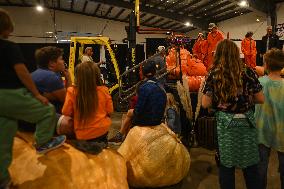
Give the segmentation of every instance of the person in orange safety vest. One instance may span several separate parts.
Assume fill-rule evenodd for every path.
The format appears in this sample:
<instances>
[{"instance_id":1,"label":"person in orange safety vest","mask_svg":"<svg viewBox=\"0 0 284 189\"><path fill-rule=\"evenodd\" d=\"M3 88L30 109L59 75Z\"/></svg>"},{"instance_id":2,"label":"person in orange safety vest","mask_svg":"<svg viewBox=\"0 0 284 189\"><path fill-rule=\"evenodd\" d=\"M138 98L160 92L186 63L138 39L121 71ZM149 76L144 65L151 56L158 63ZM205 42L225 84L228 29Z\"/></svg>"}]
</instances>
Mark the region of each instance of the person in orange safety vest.
<instances>
[{"instance_id":1,"label":"person in orange safety vest","mask_svg":"<svg viewBox=\"0 0 284 189\"><path fill-rule=\"evenodd\" d=\"M215 23L210 23L208 28L210 31L207 38L208 45L207 52L207 61L209 61L205 65L208 71L208 68L209 70L213 62L214 53L216 49L218 42L222 41L224 38L224 36L222 32L218 30L218 29Z\"/></svg>"},{"instance_id":2,"label":"person in orange safety vest","mask_svg":"<svg viewBox=\"0 0 284 189\"><path fill-rule=\"evenodd\" d=\"M242 40L241 46L241 50L244 55L245 63L248 66L254 68L256 67L256 56L257 52L256 47L256 42L252 39L253 33L254 32L247 32L246 36L245 34L245 39Z\"/></svg>"},{"instance_id":3,"label":"person in orange safety vest","mask_svg":"<svg viewBox=\"0 0 284 189\"><path fill-rule=\"evenodd\" d=\"M198 59L203 61L203 57L202 46L204 42L204 38L202 33L199 33L195 43L192 50L193 51L193 55L195 58L199 58Z\"/></svg>"}]
</instances>

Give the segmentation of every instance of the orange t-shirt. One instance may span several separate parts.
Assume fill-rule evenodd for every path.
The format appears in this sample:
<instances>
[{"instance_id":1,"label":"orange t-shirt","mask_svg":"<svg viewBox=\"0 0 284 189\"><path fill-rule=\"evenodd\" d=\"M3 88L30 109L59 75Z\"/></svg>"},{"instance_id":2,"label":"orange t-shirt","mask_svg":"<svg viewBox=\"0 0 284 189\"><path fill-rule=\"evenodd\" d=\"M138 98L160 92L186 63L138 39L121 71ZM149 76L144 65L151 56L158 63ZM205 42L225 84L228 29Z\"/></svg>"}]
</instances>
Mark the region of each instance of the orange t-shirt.
<instances>
[{"instance_id":1,"label":"orange t-shirt","mask_svg":"<svg viewBox=\"0 0 284 189\"><path fill-rule=\"evenodd\" d=\"M242 40L241 47L242 53L245 55L251 55L256 56L257 52L256 47L256 43L252 38L251 40L248 38L246 38Z\"/></svg>"},{"instance_id":2,"label":"orange t-shirt","mask_svg":"<svg viewBox=\"0 0 284 189\"><path fill-rule=\"evenodd\" d=\"M113 106L112 99L110 95L107 87L103 86L99 86L97 87L98 99L98 106L97 110L90 119L87 120L83 125L79 123L78 116L78 111L76 108L76 87L68 87L64 105L62 109L62 114L68 116L73 117L74 123L74 129L76 136L77 139L81 140L85 140L94 139L103 135L107 133L111 124L111 120L109 116L109 114L113 112Z\"/></svg>"}]
</instances>

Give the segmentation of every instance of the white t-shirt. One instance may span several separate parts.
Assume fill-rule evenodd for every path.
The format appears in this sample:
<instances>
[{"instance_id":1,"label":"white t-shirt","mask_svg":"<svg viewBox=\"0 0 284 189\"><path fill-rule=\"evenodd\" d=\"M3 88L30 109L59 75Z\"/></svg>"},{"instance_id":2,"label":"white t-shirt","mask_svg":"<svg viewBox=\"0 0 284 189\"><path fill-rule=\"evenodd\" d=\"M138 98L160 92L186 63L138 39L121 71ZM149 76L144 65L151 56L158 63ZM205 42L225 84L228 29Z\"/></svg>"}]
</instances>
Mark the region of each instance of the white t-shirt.
<instances>
[{"instance_id":1,"label":"white t-shirt","mask_svg":"<svg viewBox=\"0 0 284 189\"><path fill-rule=\"evenodd\" d=\"M83 55L81 60L82 64L84 62L89 62L87 61L91 62L89 61L93 62L93 60L91 56Z\"/></svg>"}]
</instances>

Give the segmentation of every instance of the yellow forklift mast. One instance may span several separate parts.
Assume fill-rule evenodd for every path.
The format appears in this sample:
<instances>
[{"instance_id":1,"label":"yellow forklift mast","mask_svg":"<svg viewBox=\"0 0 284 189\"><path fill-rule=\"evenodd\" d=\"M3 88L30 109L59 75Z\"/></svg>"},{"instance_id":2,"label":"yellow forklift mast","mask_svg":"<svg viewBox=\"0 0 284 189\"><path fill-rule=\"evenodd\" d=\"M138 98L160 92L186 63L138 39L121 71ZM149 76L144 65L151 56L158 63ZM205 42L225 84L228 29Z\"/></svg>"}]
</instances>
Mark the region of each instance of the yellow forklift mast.
<instances>
[{"instance_id":1,"label":"yellow forklift mast","mask_svg":"<svg viewBox=\"0 0 284 189\"><path fill-rule=\"evenodd\" d=\"M110 86L109 91L112 96L113 94L119 86L118 82L119 82L120 73L118 65L116 60L115 55L110 45L110 39L107 37L71 37L70 47L69 66L69 70L71 77L72 83L74 83L74 74L75 66L81 62L80 60L83 54L85 47L85 45L93 45L97 44L103 46L105 46L107 51L108 51L111 59L111 63L112 63L114 68L117 81L114 85ZM78 46L79 52L80 53L76 53L76 50Z\"/></svg>"},{"instance_id":2,"label":"yellow forklift mast","mask_svg":"<svg viewBox=\"0 0 284 189\"><path fill-rule=\"evenodd\" d=\"M120 85L119 86L120 78L120 72L115 55L111 47L110 40L108 37L98 36L96 37L71 37L70 47L69 66L69 70L71 77L72 83L74 83L74 74L75 66L80 63L81 63L81 58L83 54L85 47L91 45L97 45L104 46L106 50L109 54L110 55L111 63L113 66L115 74L115 78L116 82L108 86L109 88L109 93L112 95L114 107L116 111L123 111L127 110L127 103L123 103L120 101L118 89Z\"/></svg>"}]
</instances>

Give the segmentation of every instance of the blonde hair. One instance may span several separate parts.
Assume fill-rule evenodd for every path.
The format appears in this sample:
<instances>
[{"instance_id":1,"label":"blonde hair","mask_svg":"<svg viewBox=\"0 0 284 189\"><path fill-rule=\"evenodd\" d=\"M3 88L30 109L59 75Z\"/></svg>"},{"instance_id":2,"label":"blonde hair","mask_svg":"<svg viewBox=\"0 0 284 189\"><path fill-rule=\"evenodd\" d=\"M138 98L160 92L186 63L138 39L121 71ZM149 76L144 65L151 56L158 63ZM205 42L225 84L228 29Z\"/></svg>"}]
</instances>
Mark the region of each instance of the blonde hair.
<instances>
[{"instance_id":1,"label":"blonde hair","mask_svg":"<svg viewBox=\"0 0 284 189\"><path fill-rule=\"evenodd\" d=\"M92 116L93 116L96 111L98 107L98 101L97 86L103 85L100 76L101 76L99 67L93 62L89 62L85 62L78 64L75 71L76 73L76 106L78 113L79 123L83 123L87 120Z\"/></svg>"},{"instance_id":2,"label":"blonde hair","mask_svg":"<svg viewBox=\"0 0 284 189\"><path fill-rule=\"evenodd\" d=\"M242 74L244 70L245 66L242 60L241 62L239 49L235 43L231 40L225 39L218 44L214 58L213 65L211 69L211 73L213 77L214 81L214 86L213 84L215 96L218 103L227 103L228 99L236 97L238 93L239 89L242 89Z\"/></svg>"},{"instance_id":3,"label":"blonde hair","mask_svg":"<svg viewBox=\"0 0 284 189\"><path fill-rule=\"evenodd\" d=\"M5 10L0 8L0 33L1 33L8 30L11 32L13 32L14 28L14 25L12 20L10 16L9 17L9 13Z\"/></svg>"},{"instance_id":4,"label":"blonde hair","mask_svg":"<svg viewBox=\"0 0 284 189\"><path fill-rule=\"evenodd\" d=\"M166 93L167 97L166 110L169 108L173 108L175 111L179 113L178 103L176 101L172 93Z\"/></svg>"}]
</instances>

